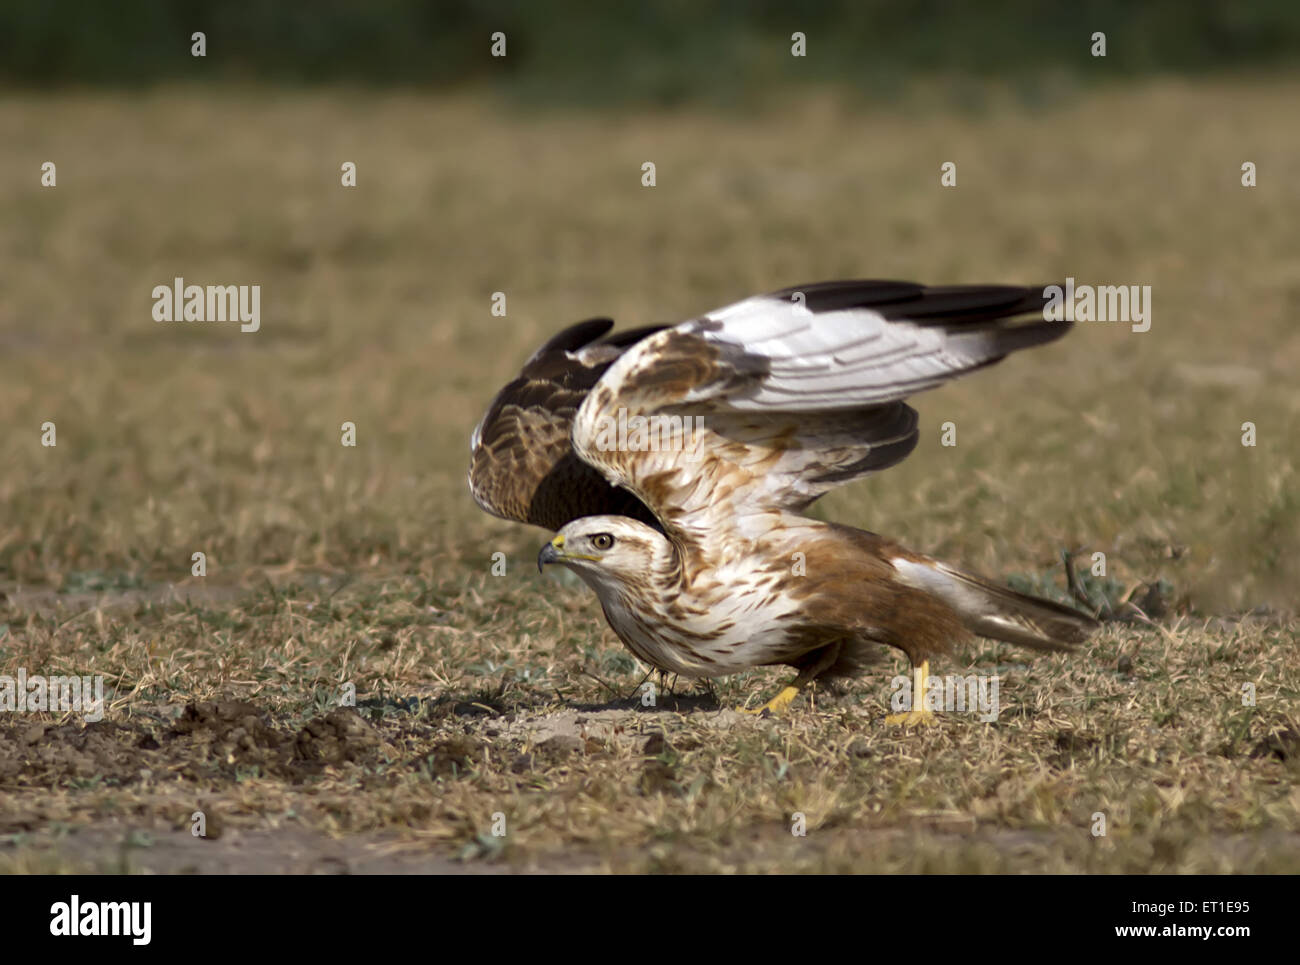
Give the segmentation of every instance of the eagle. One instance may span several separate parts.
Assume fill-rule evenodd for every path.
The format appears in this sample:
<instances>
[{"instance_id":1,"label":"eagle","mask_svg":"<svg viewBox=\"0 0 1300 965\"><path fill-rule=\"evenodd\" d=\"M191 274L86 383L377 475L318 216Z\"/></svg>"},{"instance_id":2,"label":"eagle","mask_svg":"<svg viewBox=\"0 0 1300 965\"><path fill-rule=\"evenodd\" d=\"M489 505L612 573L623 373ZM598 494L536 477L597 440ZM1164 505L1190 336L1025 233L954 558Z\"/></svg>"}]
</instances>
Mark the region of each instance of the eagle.
<instances>
[{"instance_id":1,"label":"eagle","mask_svg":"<svg viewBox=\"0 0 1300 965\"><path fill-rule=\"evenodd\" d=\"M490 514L556 531L538 555L538 564L569 567L594 591L612 630L638 659L662 672L709 679L760 666L786 665L798 672L790 684L752 713L782 713L809 683L861 674L892 647L905 652L913 672L912 710L886 718L892 724L931 723L924 699L931 661L978 635L1042 651L1073 650L1097 628L1095 619L1070 607L1013 591L873 533L808 517L803 512L827 491L902 462L918 443L918 415L905 398L1064 335L1072 323L1046 319L1047 288L1000 285L929 286L897 281L855 280L812 283L752 297L681 323L617 331L608 317L577 322L546 341L494 398L471 437L469 486L476 503Z\"/></svg>"}]
</instances>

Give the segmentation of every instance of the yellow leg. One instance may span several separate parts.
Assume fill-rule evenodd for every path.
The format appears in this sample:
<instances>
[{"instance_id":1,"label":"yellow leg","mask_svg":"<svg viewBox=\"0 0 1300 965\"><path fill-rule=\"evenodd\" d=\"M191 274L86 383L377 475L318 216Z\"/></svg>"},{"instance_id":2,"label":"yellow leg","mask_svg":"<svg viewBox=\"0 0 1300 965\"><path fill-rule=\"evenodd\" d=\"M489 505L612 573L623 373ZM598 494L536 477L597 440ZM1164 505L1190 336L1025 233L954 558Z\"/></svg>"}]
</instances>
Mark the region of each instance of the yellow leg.
<instances>
[{"instance_id":1,"label":"yellow leg","mask_svg":"<svg viewBox=\"0 0 1300 965\"><path fill-rule=\"evenodd\" d=\"M919 667L914 668L914 689L911 710L901 713L888 715L885 719L886 725L927 725L937 723L937 718L925 705L925 697L929 672L928 660L924 660Z\"/></svg>"},{"instance_id":2,"label":"yellow leg","mask_svg":"<svg viewBox=\"0 0 1300 965\"><path fill-rule=\"evenodd\" d=\"M827 648L817 663L802 670L791 683L765 704L756 709L738 708L741 713L759 715L768 712L772 715L777 715L783 712L799 694L804 687L834 664L838 658L842 644L837 643Z\"/></svg>"},{"instance_id":3,"label":"yellow leg","mask_svg":"<svg viewBox=\"0 0 1300 965\"><path fill-rule=\"evenodd\" d=\"M781 714L798 695L801 689L797 682L793 682L765 704L756 709L738 708L739 712L756 715L760 715L766 711L774 715Z\"/></svg>"}]
</instances>

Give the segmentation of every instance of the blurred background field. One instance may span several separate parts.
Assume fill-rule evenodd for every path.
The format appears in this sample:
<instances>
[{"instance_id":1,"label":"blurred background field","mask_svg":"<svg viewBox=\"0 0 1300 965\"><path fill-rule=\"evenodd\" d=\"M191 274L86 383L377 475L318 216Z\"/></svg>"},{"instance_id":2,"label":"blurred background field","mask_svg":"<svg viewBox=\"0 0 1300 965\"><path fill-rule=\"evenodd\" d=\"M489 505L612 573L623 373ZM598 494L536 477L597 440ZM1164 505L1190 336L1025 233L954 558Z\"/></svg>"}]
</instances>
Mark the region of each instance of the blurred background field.
<instances>
[{"instance_id":1,"label":"blurred background field","mask_svg":"<svg viewBox=\"0 0 1300 965\"><path fill-rule=\"evenodd\" d=\"M1060 551L1101 552L1120 587L1165 580L1194 645L1154 636L1142 643L1171 675L1165 701L1225 654L1209 617L1295 610L1300 502L1295 456L1300 436L1300 124L1300 8L1293 4L1095 3L1050 16L1034 4L823 4L795 17L779 5L642 5L631 21L552 6L369 4L62 3L6 6L0 13L0 620L0 664L112 673L124 714L143 714L144 699L183 704L256 678L255 694L299 717L325 705L329 688L357 673L360 694L470 695L479 683L527 706L609 698L586 671L631 687L637 678L587 592L539 578L531 567L544 533L482 515L464 486L469 433L491 396L541 340L577 318L608 314L625 326L680 320L758 291L836 277L897 278L936 283L1060 281L1153 286L1152 329L1086 322L1060 342L919 398L922 443L905 464L829 496L816 511L996 577L1060 583ZM365 588L327 628L281 622L280 597L190 621L182 610L138 616L98 610L93 624L32 616L86 595L279 585L313 574L330 581L307 595L325 611L346 580ZM192 284L261 285L261 327L153 322L151 290L179 276ZM1185 834L1297 826L1295 797L1250 810L1278 775L1266 761L1241 780L1240 812L1199 811ZM1294 633L1235 637L1250 676L1295 699ZM1235 740L1205 711L1140 778L1178 773L1180 755ZM1139 794L1132 777L1100 768L1084 789ZM1060 686L1081 699L1115 684L1089 673ZM1197 790L1203 799L1230 779L1217 757ZM1012 829L1044 819L1028 804L997 817ZM816 763L827 790L843 782L840 758ZM732 791L746 807L778 806L743 784ZM901 757L893 774L905 814L911 780ZM1149 830L1170 819L1169 801L1151 798ZM492 30L507 31L508 57L488 57ZM208 57L189 57L191 31L207 30ZM988 788L946 808L978 814ZM790 57L792 31L807 31L808 58ZM1088 55L1092 31L1107 31L1107 58ZM466 814L501 791L464 792ZM1137 654L1135 639L1109 637L1104 649ZM208 554L208 577L190 577L193 552ZM957 187L940 187L940 165L956 163ZM941 424L957 423L957 447L940 446ZM340 446L342 422L356 423L358 446ZM357 187L340 186L340 165L356 163ZM507 554L506 577L488 575L495 551ZM57 188L40 186L45 161L57 164ZM1245 161L1258 166L1258 187L1241 186ZM41 447L44 422L57 424L57 447ZM491 315L492 293L506 293L507 316ZM1257 426L1258 446L1242 447L1244 422ZM657 185L641 186L644 162L656 164ZM413 822L394 811L366 827Z\"/></svg>"},{"instance_id":2,"label":"blurred background field","mask_svg":"<svg viewBox=\"0 0 1300 965\"><path fill-rule=\"evenodd\" d=\"M894 277L938 283L1057 280L1153 286L1153 323L1145 334L1118 323L1086 323L1057 345L921 398L922 445L902 467L829 497L824 512L994 573L1042 568L1065 546L1106 552L1114 570L1144 579L1168 578L1202 609L1285 604L1296 583L1298 387L1300 128L1290 122L1300 83L1162 80L1074 96L1046 112L1003 103L975 114L909 105L848 106L832 91L803 92L750 116L692 108L598 115L554 109L539 116L479 95L237 88L9 94L0 103L0 404L7 430L0 442L0 574L15 582L57 582L70 570L126 570L147 579L184 579L194 550L208 551L221 578L258 565L479 568L496 547L527 561L540 534L494 522L475 511L463 486L468 434L493 392L545 336L576 318L607 313L624 325L679 320L756 291L832 277ZM152 321L151 289L178 276L196 284L261 284L262 330ZM1241 187L1241 163L1258 164L1260 186ZM57 163L58 187L40 188L40 165ZM339 446L342 422L357 423L359 446ZM957 422L957 447L939 446L940 424ZM357 163L357 188L340 187L342 162ZM957 187L939 187L942 162L957 164ZM58 448L40 446L40 425L57 424ZM1258 447L1241 446L1243 422L1258 426ZM640 185L642 162L657 164L657 186ZM507 317L489 314L495 291L507 294Z\"/></svg>"}]
</instances>

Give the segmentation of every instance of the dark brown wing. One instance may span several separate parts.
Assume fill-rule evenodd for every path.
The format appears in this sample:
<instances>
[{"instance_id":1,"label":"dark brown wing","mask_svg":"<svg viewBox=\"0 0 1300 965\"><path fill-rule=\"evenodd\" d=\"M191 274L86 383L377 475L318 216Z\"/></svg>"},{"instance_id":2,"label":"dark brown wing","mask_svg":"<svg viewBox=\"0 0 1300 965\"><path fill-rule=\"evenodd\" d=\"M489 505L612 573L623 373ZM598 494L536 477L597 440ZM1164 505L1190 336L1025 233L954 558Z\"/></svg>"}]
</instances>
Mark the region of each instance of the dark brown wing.
<instances>
[{"instance_id":1,"label":"dark brown wing","mask_svg":"<svg viewBox=\"0 0 1300 965\"><path fill-rule=\"evenodd\" d=\"M628 490L608 484L598 471L577 458L570 445L571 422L587 393L620 354L660 327L641 328L608 335L614 321L605 317L576 323L553 336L528 359L518 377L499 390L471 438L470 489L477 504L492 515L556 530L575 518L607 514L626 515L658 527L652 513Z\"/></svg>"}]
</instances>

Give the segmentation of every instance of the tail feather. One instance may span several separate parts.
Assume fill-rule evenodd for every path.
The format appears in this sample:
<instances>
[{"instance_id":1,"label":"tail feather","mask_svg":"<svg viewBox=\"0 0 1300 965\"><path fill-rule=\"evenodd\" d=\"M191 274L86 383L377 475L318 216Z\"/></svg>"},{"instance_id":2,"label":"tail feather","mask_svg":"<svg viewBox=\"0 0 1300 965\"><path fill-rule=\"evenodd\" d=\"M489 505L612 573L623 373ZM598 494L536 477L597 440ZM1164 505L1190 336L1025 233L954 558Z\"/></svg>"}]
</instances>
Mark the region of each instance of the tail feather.
<instances>
[{"instance_id":1,"label":"tail feather","mask_svg":"<svg viewBox=\"0 0 1300 965\"><path fill-rule=\"evenodd\" d=\"M1068 651L1082 643L1099 627L1099 623L1089 615L1067 606L1002 587L937 561L896 559L892 562L902 582L937 596L954 609L970 631L983 636L1044 651Z\"/></svg>"}]
</instances>

